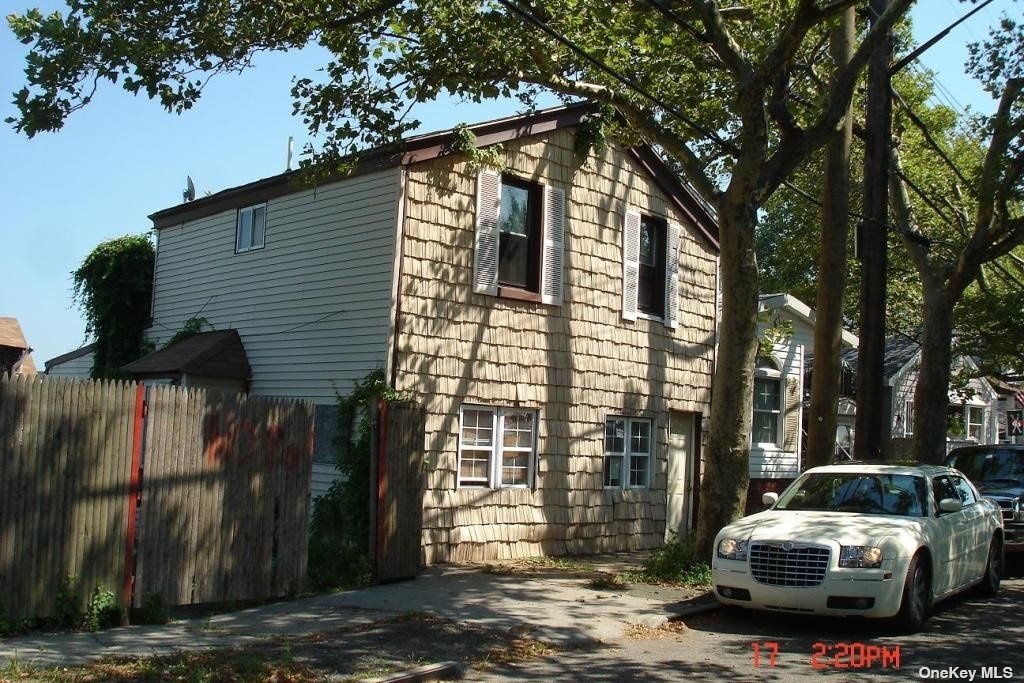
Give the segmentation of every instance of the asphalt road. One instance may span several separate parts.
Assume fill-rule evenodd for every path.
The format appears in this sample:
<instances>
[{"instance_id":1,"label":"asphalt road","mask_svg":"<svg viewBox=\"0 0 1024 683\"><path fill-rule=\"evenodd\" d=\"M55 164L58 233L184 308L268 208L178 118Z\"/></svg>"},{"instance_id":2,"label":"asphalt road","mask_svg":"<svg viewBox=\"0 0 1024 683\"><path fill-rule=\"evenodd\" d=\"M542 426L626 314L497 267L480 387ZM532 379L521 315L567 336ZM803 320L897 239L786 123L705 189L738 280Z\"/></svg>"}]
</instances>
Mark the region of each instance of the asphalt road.
<instances>
[{"instance_id":1,"label":"asphalt road","mask_svg":"<svg viewBox=\"0 0 1024 683\"><path fill-rule=\"evenodd\" d=\"M630 638L614 645L560 653L547 659L491 669L482 680L493 681L551 680L608 681L814 681L828 675L832 681L915 680L1024 680L1024 579L1019 568L1014 566L1014 577L1004 581L997 598L957 597L940 604L922 632L911 636L896 634L884 624L867 620L839 620L748 612L733 613L721 610L685 619L686 629L660 638Z\"/></svg>"}]
</instances>

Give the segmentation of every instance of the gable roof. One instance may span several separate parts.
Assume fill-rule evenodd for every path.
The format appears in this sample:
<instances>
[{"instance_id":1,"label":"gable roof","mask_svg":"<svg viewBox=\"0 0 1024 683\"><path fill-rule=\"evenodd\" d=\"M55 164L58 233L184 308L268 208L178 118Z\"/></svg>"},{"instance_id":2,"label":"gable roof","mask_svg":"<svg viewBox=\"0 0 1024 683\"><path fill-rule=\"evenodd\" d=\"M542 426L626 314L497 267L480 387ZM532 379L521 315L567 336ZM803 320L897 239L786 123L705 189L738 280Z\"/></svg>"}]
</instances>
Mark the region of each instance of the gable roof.
<instances>
[{"instance_id":1,"label":"gable roof","mask_svg":"<svg viewBox=\"0 0 1024 683\"><path fill-rule=\"evenodd\" d=\"M302 190L300 170L287 172L222 191L153 213L149 217L157 230L205 217L227 210L248 206ZM469 127L480 147L578 125L595 109L588 101L475 124ZM650 175L676 206L712 244L717 249L719 245L717 221L711 208L703 198L671 169L649 145L629 148L630 155ZM358 163L351 173L328 179L335 181L376 171L430 160L451 153L455 137L453 128L407 138L394 146L369 150L358 155Z\"/></svg>"},{"instance_id":2,"label":"gable roof","mask_svg":"<svg viewBox=\"0 0 1024 683\"><path fill-rule=\"evenodd\" d=\"M759 312L773 310L784 309L813 328L815 326L816 316L814 310L802 301L787 293L778 293L774 294L759 294ZM855 349L859 344L859 337L843 327L841 334L841 339L844 344Z\"/></svg>"},{"instance_id":3,"label":"gable roof","mask_svg":"<svg viewBox=\"0 0 1024 683\"><path fill-rule=\"evenodd\" d=\"M916 340L906 335L901 334L886 338L883 353L883 378L888 382L920 354L920 345ZM857 348L842 352L841 358L852 370L855 376L858 363Z\"/></svg>"},{"instance_id":4,"label":"gable roof","mask_svg":"<svg viewBox=\"0 0 1024 683\"><path fill-rule=\"evenodd\" d=\"M164 349L155 352L122 367L121 371L137 377L180 377L183 373L230 379L251 379L251 370L243 344L236 329L202 332L186 338Z\"/></svg>"},{"instance_id":5,"label":"gable roof","mask_svg":"<svg viewBox=\"0 0 1024 683\"><path fill-rule=\"evenodd\" d=\"M92 343L45 361L44 367L47 372L54 366L82 357L91 353L96 349L96 342Z\"/></svg>"},{"instance_id":6,"label":"gable roof","mask_svg":"<svg viewBox=\"0 0 1024 683\"><path fill-rule=\"evenodd\" d=\"M23 333L17 318L11 317L0 317L0 346L6 346L21 349L28 349L30 348L26 341Z\"/></svg>"}]
</instances>

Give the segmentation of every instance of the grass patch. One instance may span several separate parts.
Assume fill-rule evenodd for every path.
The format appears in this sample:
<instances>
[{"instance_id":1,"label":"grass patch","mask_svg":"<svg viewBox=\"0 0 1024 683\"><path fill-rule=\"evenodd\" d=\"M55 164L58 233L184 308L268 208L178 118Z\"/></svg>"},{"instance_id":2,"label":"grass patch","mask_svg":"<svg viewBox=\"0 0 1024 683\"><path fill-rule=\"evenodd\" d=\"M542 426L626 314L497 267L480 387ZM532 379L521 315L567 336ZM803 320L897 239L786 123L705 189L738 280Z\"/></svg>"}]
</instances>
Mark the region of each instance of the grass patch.
<instances>
[{"instance_id":1,"label":"grass patch","mask_svg":"<svg viewBox=\"0 0 1024 683\"><path fill-rule=\"evenodd\" d=\"M641 570L628 572L619 575L624 581L639 583L662 583L698 587L710 587L712 583L711 569L707 563L694 560L694 540L690 537L685 539L674 539L665 543L662 547L652 550Z\"/></svg>"}]
</instances>

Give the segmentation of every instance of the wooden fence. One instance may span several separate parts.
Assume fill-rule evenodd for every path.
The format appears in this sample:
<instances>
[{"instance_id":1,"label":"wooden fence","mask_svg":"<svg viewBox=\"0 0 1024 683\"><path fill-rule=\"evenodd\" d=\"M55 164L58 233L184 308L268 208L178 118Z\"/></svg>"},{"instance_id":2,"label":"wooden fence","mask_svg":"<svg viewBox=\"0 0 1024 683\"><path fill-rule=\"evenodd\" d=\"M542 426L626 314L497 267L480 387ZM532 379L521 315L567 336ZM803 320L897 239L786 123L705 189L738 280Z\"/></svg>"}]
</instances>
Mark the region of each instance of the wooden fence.
<instances>
[{"instance_id":1,"label":"wooden fence","mask_svg":"<svg viewBox=\"0 0 1024 683\"><path fill-rule=\"evenodd\" d=\"M302 588L305 572L312 441L312 407L310 403L230 395L173 387L142 387L128 383L3 377L0 383L0 610L11 619L50 616L60 583L75 576L83 599L97 585L119 593L124 604L140 605L147 594L159 594L168 605L280 596Z\"/></svg>"}]
</instances>

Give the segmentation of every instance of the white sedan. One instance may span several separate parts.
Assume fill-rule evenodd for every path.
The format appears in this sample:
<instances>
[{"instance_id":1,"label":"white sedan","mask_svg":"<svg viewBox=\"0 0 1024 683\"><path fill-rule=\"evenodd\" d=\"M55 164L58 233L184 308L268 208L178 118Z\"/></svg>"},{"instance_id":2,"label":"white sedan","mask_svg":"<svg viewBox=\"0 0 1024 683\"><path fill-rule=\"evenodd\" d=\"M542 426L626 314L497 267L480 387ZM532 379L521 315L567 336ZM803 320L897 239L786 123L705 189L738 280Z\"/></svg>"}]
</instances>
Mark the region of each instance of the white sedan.
<instances>
[{"instance_id":1,"label":"white sedan","mask_svg":"<svg viewBox=\"0 0 1024 683\"><path fill-rule=\"evenodd\" d=\"M982 594L994 595L998 590L1003 563L1003 528L999 508L981 496L959 471L941 466L874 465L859 463L810 468L781 494L766 493L763 500L771 509L741 519L723 528L716 537L712 566L715 595L722 604L774 611L844 616L894 617L901 628L909 632L920 630L934 602L975 585Z\"/></svg>"}]
</instances>

